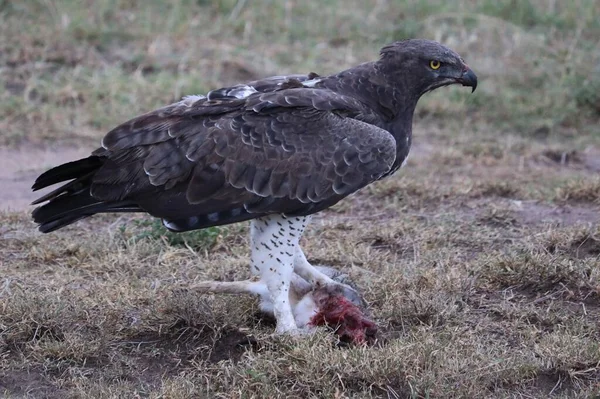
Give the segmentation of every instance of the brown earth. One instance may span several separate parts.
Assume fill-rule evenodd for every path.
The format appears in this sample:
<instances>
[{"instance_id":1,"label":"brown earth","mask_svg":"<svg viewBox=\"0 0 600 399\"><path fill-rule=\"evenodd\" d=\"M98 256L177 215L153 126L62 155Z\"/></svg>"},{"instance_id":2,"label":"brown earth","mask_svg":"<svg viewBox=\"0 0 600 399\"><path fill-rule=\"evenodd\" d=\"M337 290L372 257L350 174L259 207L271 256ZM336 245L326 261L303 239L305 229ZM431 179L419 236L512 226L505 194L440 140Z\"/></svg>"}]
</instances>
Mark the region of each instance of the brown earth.
<instances>
[{"instance_id":1,"label":"brown earth","mask_svg":"<svg viewBox=\"0 0 600 399\"><path fill-rule=\"evenodd\" d=\"M22 211L30 209L30 203L44 193L50 191L48 189L35 193L31 191L31 187L37 176L51 167L87 156L93 148L86 148L64 145L51 145L43 147L39 145L24 145L17 147L0 147L0 211Z\"/></svg>"}]
</instances>

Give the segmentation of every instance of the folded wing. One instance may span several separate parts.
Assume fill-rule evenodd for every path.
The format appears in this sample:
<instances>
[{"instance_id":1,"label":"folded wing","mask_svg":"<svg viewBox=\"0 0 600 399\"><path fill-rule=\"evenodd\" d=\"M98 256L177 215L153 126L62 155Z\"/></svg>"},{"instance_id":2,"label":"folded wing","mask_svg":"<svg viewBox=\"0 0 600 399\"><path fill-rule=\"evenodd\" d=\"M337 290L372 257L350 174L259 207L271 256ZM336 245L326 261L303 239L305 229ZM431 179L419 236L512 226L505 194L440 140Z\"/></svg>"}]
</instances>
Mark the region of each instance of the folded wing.
<instances>
[{"instance_id":1,"label":"folded wing","mask_svg":"<svg viewBox=\"0 0 600 399\"><path fill-rule=\"evenodd\" d=\"M187 230L240 221L271 213L298 215L313 213L332 205L344 197L375 180L388 171L395 159L396 148L394 139L387 131L352 117L370 112L357 100L331 91L288 84L287 88L264 92L249 92L241 86L205 97L189 97L180 102L134 119L114 129L105 136L102 148L94 152L92 161L81 165L99 165L95 171L85 170L87 176L78 186L78 194L88 192L92 200L87 199L82 203L105 204L109 212L111 203L123 208L139 208L165 220L165 225L173 230ZM66 192L58 191L41 210L59 200L64 214ZM76 178L76 174L62 171L63 175ZM51 172L46 181L54 182Z\"/></svg>"}]
</instances>

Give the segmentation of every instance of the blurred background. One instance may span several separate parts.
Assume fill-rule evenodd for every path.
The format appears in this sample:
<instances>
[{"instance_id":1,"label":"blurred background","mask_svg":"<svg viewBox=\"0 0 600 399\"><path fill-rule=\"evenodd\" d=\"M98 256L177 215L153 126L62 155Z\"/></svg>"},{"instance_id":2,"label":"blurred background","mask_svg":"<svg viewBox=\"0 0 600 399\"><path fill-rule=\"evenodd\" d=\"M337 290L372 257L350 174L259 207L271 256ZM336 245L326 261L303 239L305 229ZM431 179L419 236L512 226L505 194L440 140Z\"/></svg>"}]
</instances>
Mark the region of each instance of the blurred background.
<instances>
[{"instance_id":1,"label":"blurred background","mask_svg":"<svg viewBox=\"0 0 600 399\"><path fill-rule=\"evenodd\" d=\"M281 0L0 0L0 395L42 398L177 398L342 397L370 398L524 397L597 398L600 391L600 19L600 0L513 0ZM416 37L438 40L460 53L480 78L476 93L461 87L442 88L424 96L417 107L412 151L406 167L314 217L301 243L311 263L330 265L347 272L359 286L381 330L380 347L337 349L332 335L323 332L310 339L289 340L272 337L273 328L255 317L256 301L247 297L199 295L185 288L195 280L236 280L248 278L247 223L175 235L167 233L159 221L140 215L97 215L49 235L39 234L30 218L31 186L36 176L50 167L89 155L109 129L135 116L196 93L269 75L315 72L324 75L377 58L379 49L389 42Z\"/></svg>"},{"instance_id":2,"label":"blurred background","mask_svg":"<svg viewBox=\"0 0 600 399\"><path fill-rule=\"evenodd\" d=\"M110 0L76 1L31 0L25 1L0 1L0 143L1 181L12 188L20 173L28 180L35 176L26 170L50 166L64 159L82 155L97 146L104 133L126 119L189 95L267 75L315 72L326 75L378 57L378 50L386 43L416 36L437 40L458 51L478 74L481 83L475 96L459 88L438 91L424 98L418 110L417 124L454 122L454 133L467 129L482 135L512 135L533 140L582 138L567 151L589 144L584 138L598 137L600 110L600 3L595 0L558 1L542 0L346 1L327 0L316 2L251 0L183 0L163 1ZM32 198L5 194L2 207L20 209ZM22 159L19 148L26 149L26 163ZM19 184L13 189L23 191Z\"/></svg>"}]
</instances>

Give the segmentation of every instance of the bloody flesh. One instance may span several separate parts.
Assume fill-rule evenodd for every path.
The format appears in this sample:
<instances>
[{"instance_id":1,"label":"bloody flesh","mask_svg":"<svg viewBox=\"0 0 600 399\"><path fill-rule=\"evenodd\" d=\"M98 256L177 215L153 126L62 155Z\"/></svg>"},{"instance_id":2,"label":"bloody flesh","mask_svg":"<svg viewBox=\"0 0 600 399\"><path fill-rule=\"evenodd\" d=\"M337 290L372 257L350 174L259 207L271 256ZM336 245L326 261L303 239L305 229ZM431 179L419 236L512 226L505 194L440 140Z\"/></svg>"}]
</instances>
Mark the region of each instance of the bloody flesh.
<instances>
[{"instance_id":1,"label":"bloody flesh","mask_svg":"<svg viewBox=\"0 0 600 399\"><path fill-rule=\"evenodd\" d=\"M376 324L366 316L360 308L345 297L339 294L329 294L325 292L320 293L316 291L315 296L319 311L310 319L310 325L317 326L325 325L334 328L341 341L358 344L367 343L374 341L377 330Z\"/></svg>"}]
</instances>

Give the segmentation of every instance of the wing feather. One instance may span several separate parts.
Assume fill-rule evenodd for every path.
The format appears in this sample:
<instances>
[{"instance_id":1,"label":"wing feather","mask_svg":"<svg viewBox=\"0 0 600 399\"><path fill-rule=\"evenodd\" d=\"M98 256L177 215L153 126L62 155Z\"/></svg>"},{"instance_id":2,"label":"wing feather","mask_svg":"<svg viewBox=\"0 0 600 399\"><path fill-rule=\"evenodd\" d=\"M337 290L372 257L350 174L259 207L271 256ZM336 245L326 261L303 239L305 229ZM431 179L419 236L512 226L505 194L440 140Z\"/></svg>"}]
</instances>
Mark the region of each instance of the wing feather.
<instances>
[{"instance_id":1,"label":"wing feather","mask_svg":"<svg viewBox=\"0 0 600 399\"><path fill-rule=\"evenodd\" d=\"M385 130L349 116L369 113L364 105L355 99L325 89L305 88L290 88L268 92L255 92L242 86L213 92L208 98L197 97L192 101L186 100L134 119L110 131L103 140L103 148L95 153L108 159L93 178L92 194L100 200L132 200L154 215L176 221L172 224L194 226L194 221L211 219L192 217L211 214L230 215L237 221L251 213L260 214L279 212L294 214L308 214L327 207L385 174L394 162L396 151L395 139ZM247 97L239 98L246 92L251 92Z\"/></svg>"}]
</instances>

